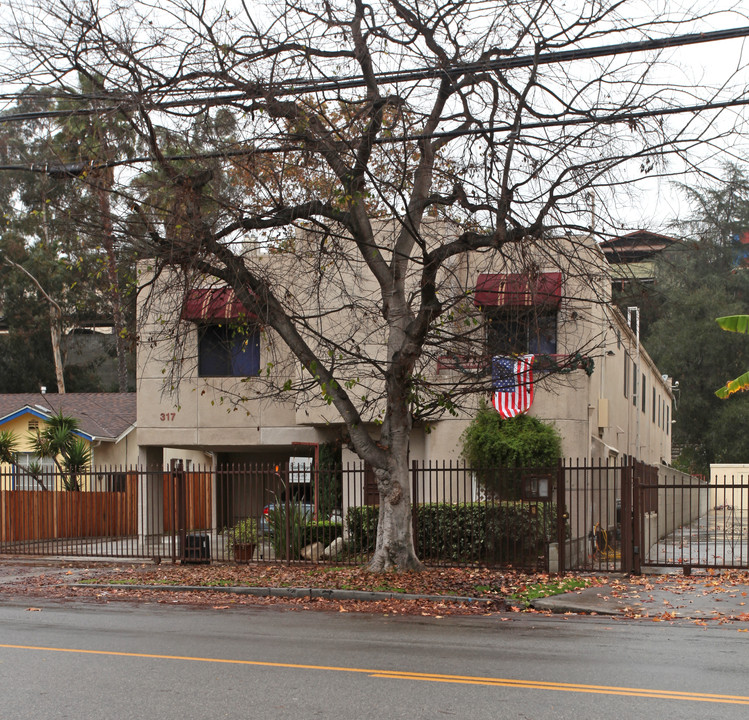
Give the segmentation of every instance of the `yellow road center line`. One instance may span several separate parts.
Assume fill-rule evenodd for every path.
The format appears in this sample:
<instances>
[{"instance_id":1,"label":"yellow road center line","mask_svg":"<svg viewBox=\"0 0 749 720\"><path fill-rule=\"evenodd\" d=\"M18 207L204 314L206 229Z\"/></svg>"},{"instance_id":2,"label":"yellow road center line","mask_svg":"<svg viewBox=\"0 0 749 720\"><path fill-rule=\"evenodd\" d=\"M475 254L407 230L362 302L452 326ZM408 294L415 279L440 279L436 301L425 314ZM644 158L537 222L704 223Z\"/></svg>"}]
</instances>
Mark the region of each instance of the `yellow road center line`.
<instances>
[{"instance_id":1,"label":"yellow road center line","mask_svg":"<svg viewBox=\"0 0 749 720\"><path fill-rule=\"evenodd\" d=\"M129 652L7 644L0 643L0 648L22 650L90 655L223 664L364 674L379 679L385 679L434 682L566 692L574 692L689 701L749 705L749 696L702 693L671 690L666 689L638 688L528 680L399 671L263 661Z\"/></svg>"}]
</instances>

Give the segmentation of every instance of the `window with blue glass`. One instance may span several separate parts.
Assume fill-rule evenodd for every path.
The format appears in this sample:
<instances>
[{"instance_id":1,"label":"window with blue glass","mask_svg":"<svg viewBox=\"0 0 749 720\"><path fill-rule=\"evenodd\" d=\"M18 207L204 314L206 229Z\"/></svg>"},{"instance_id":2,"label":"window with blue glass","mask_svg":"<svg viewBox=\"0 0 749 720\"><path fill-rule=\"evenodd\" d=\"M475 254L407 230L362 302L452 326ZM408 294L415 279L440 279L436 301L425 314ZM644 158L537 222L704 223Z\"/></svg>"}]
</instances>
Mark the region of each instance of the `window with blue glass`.
<instances>
[{"instance_id":1,"label":"window with blue glass","mask_svg":"<svg viewBox=\"0 0 749 720\"><path fill-rule=\"evenodd\" d=\"M200 377L245 377L258 375L260 370L260 332L255 326L243 326L239 327L225 324L207 324L198 327L198 372Z\"/></svg>"}]
</instances>

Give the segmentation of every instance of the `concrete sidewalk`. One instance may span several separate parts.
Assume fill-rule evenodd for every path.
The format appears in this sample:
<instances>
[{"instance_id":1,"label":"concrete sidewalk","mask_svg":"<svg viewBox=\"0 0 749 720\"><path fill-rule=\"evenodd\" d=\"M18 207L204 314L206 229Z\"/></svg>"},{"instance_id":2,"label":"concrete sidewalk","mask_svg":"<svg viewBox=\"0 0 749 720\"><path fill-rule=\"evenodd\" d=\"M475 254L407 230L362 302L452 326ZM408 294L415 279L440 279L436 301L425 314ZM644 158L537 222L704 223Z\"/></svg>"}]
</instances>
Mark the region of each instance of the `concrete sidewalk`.
<instances>
[{"instance_id":1,"label":"concrete sidewalk","mask_svg":"<svg viewBox=\"0 0 749 720\"><path fill-rule=\"evenodd\" d=\"M631 582L623 578L621 583L613 583L536 600L531 604L535 609L561 613L581 613L633 617L647 617L667 619L684 618L699 620L728 618L749 620L749 584L735 584L726 576L716 574L686 578L674 576L651 576Z\"/></svg>"}]
</instances>

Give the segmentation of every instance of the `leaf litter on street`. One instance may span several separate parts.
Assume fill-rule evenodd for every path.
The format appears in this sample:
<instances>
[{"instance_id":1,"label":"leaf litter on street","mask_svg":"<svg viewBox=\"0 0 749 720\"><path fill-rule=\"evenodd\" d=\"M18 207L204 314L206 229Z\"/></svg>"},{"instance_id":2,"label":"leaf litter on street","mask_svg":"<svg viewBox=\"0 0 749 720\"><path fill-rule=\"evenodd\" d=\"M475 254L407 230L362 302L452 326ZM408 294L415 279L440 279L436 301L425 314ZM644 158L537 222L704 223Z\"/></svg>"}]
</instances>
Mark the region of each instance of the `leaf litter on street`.
<instances>
[{"instance_id":1,"label":"leaf litter on street","mask_svg":"<svg viewBox=\"0 0 749 720\"><path fill-rule=\"evenodd\" d=\"M602 597L612 597L626 604L622 617L657 622L675 622L682 597L708 597L718 605L728 597L740 611L722 612L716 609L690 621L700 625L727 621L749 622L749 573L743 571L703 572L690 575L607 576L588 573L569 573L562 575L474 567L452 568L428 568L421 572L377 574L360 567L261 564L243 565L183 565L62 563L52 567L0 563L0 597L5 595L99 602L122 600L208 607L220 611L243 606L278 606L290 609L374 613L386 616L414 615L438 618L453 615L481 615L514 612L538 612L529 606L534 599L560 593L579 593L588 588L601 587ZM375 600L297 597L273 597L231 594L218 589L220 588L317 588L389 593L391 597ZM470 597L479 602L454 602L448 596ZM401 595L438 596L430 599L407 599ZM192 589L164 592L170 586Z\"/></svg>"}]
</instances>

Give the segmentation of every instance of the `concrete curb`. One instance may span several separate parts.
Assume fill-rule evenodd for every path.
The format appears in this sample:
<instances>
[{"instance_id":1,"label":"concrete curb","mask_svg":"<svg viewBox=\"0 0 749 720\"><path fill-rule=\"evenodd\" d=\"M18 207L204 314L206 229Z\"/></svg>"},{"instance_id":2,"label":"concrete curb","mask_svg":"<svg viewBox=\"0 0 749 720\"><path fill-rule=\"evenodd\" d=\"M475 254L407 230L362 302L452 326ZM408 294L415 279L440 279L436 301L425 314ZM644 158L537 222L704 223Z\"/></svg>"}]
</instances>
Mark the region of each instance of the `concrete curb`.
<instances>
[{"instance_id":1,"label":"concrete curb","mask_svg":"<svg viewBox=\"0 0 749 720\"><path fill-rule=\"evenodd\" d=\"M465 604L484 604L488 605L504 601L500 598L478 598L466 596L443 595L430 595L384 592L376 592L322 588L307 588L291 587L287 588L269 587L164 585L91 583L73 583L69 587L95 589L150 590L172 592L219 592L232 594L297 599L303 598L312 599L319 598L336 600L380 601L393 599L406 600L418 600L436 602L447 602Z\"/></svg>"},{"instance_id":2,"label":"concrete curb","mask_svg":"<svg viewBox=\"0 0 749 720\"><path fill-rule=\"evenodd\" d=\"M536 599L529 604L533 609L560 614L566 613L608 615L614 616L623 614L628 610L641 609L641 605L634 603L626 603L617 599L610 599L603 601L597 597L568 597L566 593L559 595Z\"/></svg>"}]
</instances>

